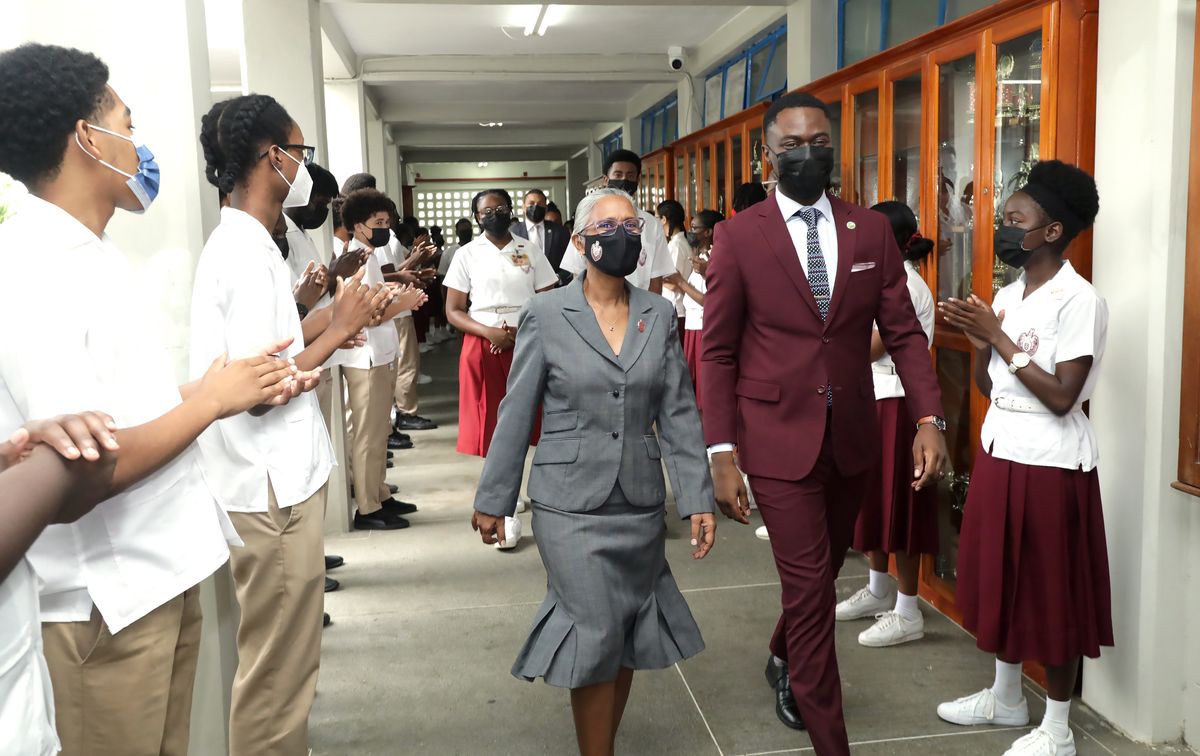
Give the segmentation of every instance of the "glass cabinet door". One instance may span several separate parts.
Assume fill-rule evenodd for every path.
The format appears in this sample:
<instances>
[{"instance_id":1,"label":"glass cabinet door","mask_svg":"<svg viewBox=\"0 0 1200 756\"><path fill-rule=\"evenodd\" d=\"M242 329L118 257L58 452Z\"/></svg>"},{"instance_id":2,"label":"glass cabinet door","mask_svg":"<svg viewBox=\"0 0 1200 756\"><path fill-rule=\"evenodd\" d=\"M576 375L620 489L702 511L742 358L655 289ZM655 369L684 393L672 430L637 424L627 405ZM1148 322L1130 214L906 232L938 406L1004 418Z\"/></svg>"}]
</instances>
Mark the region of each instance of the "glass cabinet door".
<instances>
[{"instance_id":1,"label":"glass cabinet door","mask_svg":"<svg viewBox=\"0 0 1200 756\"><path fill-rule=\"evenodd\" d=\"M752 151L750 155L751 176L745 180L752 182L762 182L770 170L763 157L764 136L760 126L756 126L749 131L749 146Z\"/></svg>"},{"instance_id":2,"label":"glass cabinet door","mask_svg":"<svg viewBox=\"0 0 1200 756\"><path fill-rule=\"evenodd\" d=\"M1026 183L1032 165L1039 160L1040 146L1042 90L1042 35L1041 30L997 45L996 52L995 134L993 192L993 222L995 229L1001 225L1003 206L1008 197ZM994 259L992 281L993 293L1017 278L1020 271Z\"/></svg>"},{"instance_id":3,"label":"glass cabinet door","mask_svg":"<svg viewBox=\"0 0 1200 756\"><path fill-rule=\"evenodd\" d=\"M842 110L840 101L831 101L827 106L831 123L831 140L834 151L834 162L830 182L830 193L834 196L844 199L848 199L843 195L842 185Z\"/></svg>"},{"instance_id":4,"label":"glass cabinet door","mask_svg":"<svg viewBox=\"0 0 1200 756\"><path fill-rule=\"evenodd\" d=\"M740 134L736 134L732 136L730 143L730 148L732 155L732 180L731 191L735 191L744 182L742 162L743 158L742 147L742 139Z\"/></svg>"},{"instance_id":5,"label":"glass cabinet door","mask_svg":"<svg viewBox=\"0 0 1200 756\"><path fill-rule=\"evenodd\" d=\"M714 204L713 208L725 214L726 210L727 185L726 170L726 144L723 138L715 144L715 153L714 158L716 177L716 183L714 189Z\"/></svg>"},{"instance_id":6,"label":"glass cabinet door","mask_svg":"<svg viewBox=\"0 0 1200 756\"><path fill-rule=\"evenodd\" d=\"M699 210L703 209L701 202L698 196L697 163L696 147L693 147L688 150L688 168L689 206L687 207L690 216L694 216Z\"/></svg>"},{"instance_id":7,"label":"glass cabinet door","mask_svg":"<svg viewBox=\"0 0 1200 756\"><path fill-rule=\"evenodd\" d=\"M892 177L891 198L904 203L910 207L920 223L921 143L921 125L922 82L920 73L892 82Z\"/></svg>"},{"instance_id":8,"label":"glass cabinet door","mask_svg":"<svg viewBox=\"0 0 1200 756\"><path fill-rule=\"evenodd\" d=\"M879 167L878 163L879 151L879 99L878 90L870 90L854 96L854 127L855 193L858 204L867 207L875 205L879 198Z\"/></svg>"},{"instance_id":9,"label":"glass cabinet door","mask_svg":"<svg viewBox=\"0 0 1200 756\"><path fill-rule=\"evenodd\" d=\"M697 210L712 209L711 175L712 145L707 144L700 147L701 156L699 170L699 176L700 192Z\"/></svg>"},{"instance_id":10,"label":"glass cabinet door","mask_svg":"<svg viewBox=\"0 0 1200 756\"><path fill-rule=\"evenodd\" d=\"M675 163L675 181L674 185L676 194L675 198L684 208L686 214L689 203L687 196L687 181L686 160L683 152L681 151L674 155Z\"/></svg>"},{"instance_id":11,"label":"glass cabinet door","mask_svg":"<svg viewBox=\"0 0 1200 756\"><path fill-rule=\"evenodd\" d=\"M974 54L939 66L937 205L938 210L937 269L937 299L942 300L950 297L965 298L971 291L974 222L974 168L976 88L976 62Z\"/></svg>"}]
</instances>

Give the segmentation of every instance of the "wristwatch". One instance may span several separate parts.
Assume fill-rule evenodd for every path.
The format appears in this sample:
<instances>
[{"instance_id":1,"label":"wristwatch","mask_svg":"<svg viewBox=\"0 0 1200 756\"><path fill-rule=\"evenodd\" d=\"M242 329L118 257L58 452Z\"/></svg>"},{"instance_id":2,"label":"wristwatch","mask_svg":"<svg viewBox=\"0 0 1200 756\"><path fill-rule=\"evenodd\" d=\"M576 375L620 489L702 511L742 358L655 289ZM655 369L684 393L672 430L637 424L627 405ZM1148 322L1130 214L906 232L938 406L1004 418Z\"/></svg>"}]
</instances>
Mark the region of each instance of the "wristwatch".
<instances>
[{"instance_id":1,"label":"wristwatch","mask_svg":"<svg viewBox=\"0 0 1200 756\"><path fill-rule=\"evenodd\" d=\"M1021 369L1026 367L1031 363L1031 358L1029 354L1023 351L1018 351L1013 357L1011 362L1008 366L1009 374L1015 374Z\"/></svg>"},{"instance_id":2,"label":"wristwatch","mask_svg":"<svg viewBox=\"0 0 1200 756\"><path fill-rule=\"evenodd\" d=\"M942 418L935 415L929 415L918 420L916 424L918 431L923 424L932 424L939 432L945 432L947 428L947 422Z\"/></svg>"}]
</instances>

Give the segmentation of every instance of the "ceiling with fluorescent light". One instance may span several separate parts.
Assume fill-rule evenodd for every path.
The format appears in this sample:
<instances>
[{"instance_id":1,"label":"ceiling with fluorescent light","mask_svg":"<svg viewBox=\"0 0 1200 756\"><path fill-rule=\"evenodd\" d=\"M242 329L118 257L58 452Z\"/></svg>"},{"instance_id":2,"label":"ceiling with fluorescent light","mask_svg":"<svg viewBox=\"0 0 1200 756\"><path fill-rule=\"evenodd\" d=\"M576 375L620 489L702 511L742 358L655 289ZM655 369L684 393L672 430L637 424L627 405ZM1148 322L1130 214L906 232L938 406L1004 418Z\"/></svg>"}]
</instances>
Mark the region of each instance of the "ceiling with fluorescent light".
<instances>
[{"instance_id":1,"label":"ceiling with fluorescent light","mask_svg":"<svg viewBox=\"0 0 1200 756\"><path fill-rule=\"evenodd\" d=\"M666 49L675 44L689 49L705 42L750 7L717 0L660 0L636 4L613 0L583 0L573 3L496 4L480 0L457 2L411 2L407 0L321 0L323 64L327 80L362 76L368 94L386 122L392 138L410 160L459 159L468 162L566 158L586 146L596 125L623 121L627 103L648 85L669 92L680 75L667 70ZM240 81L240 19L233 19L245 0L205 0L210 30L210 54L214 91L236 91ZM748 5L783 6L783 0L758 0ZM503 122L503 126L487 128L480 123Z\"/></svg>"}]
</instances>

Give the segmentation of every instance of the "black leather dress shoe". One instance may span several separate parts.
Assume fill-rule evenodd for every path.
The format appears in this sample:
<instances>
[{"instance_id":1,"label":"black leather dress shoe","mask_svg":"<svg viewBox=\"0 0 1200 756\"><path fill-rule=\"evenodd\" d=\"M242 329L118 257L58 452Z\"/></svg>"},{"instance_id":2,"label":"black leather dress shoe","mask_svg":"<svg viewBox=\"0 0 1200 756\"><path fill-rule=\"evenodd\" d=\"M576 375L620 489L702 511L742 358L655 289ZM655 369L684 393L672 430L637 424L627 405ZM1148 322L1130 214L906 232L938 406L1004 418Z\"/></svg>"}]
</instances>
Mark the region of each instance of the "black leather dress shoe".
<instances>
[{"instance_id":1,"label":"black leather dress shoe","mask_svg":"<svg viewBox=\"0 0 1200 756\"><path fill-rule=\"evenodd\" d=\"M393 469L394 467L394 460L388 459L390 460L386 460L386 469Z\"/></svg>"},{"instance_id":2,"label":"black leather dress shoe","mask_svg":"<svg viewBox=\"0 0 1200 756\"><path fill-rule=\"evenodd\" d=\"M332 623L331 616L326 612L323 615L323 627L329 627Z\"/></svg>"},{"instance_id":3,"label":"black leather dress shoe","mask_svg":"<svg viewBox=\"0 0 1200 756\"><path fill-rule=\"evenodd\" d=\"M393 434L388 438L387 446L389 451L413 449L414 445L410 438L401 434Z\"/></svg>"},{"instance_id":4,"label":"black leather dress shoe","mask_svg":"<svg viewBox=\"0 0 1200 756\"><path fill-rule=\"evenodd\" d=\"M387 486L390 494L394 495L394 494L398 493L399 488L398 485L389 483Z\"/></svg>"},{"instance_id":5,"label":"black leather dress shoe","mask_svg":"<svg viewBox=\"0 0 1200 756\"><path fill-rule=\"evenodd\" d=\"M325 568L327 571L335 569L344 565L344 558L337 555L325 555Z\"/></svg>"},{"instance_id":6,"label":"black leather dress shoe","mask_svg":"<svg viewBox=\"0 0 1200 756\"><path fill-rule=\"evenodd\" d=\"M354 518L354 529L359 530L393 530L407 528L410 524L401 518L390 516L385 511L381 510L364 516L356 512Z\"/></svg>"},{"instance_id":7,"label":"black leather dress shoe","mask_svg":"<svg viewBox=\"0 0 1200 756\"><path fill-rule=\"evenodd\" d=\"M421 417L417 415L398 415L394 426L396 430L403 431L420 431L437 429L438 425L434 422L426 418Z\"/></svg>"},{"instance_id":8,"label":"black leather dress shoe","mask_svg":"<svg viewBox=\"0 0 1200 756\"><path fill-rule=\"evenodd\" d=\"M324 592L327 593L337 591L340 587L340 582L334 579L326 577L325 579Z\"/></svg>"},{"instance_id":9,"label":"black leather dress shoe","mask_svg":"<svg viewBox=\"0 0 1200 756\"><path fill-rule=\"evenodd\" d=\"M790 685L790 681L786 662L777 662L773 654L768 659L765 674L768 683L775 692L777 717L786 726L795 730L804 730L806 727L798 711Z\"/></svg>"},{"instance_id":10,"label":"black leather dress shoe","mask_svg":"<svg viewBox=\"0 0 1200 756\"><path fill-rule=\"evenodd\" d=\"M391 449L386 452L386 459L390 460L394 458L394 453Z\"/></svg>"},{"instance_id":11,"label":"black leather dress shoe","mask_svg":"<svg viewBox=\"0 0 1200 756\"><path fill-rule=\"evenodd\" d=\"M381 503L386 512L396 515L405 515L414 513L418 511L418 507L414 504L406 502L399 501L393 498L389 498Z\"/></svg>"}]
</instances>

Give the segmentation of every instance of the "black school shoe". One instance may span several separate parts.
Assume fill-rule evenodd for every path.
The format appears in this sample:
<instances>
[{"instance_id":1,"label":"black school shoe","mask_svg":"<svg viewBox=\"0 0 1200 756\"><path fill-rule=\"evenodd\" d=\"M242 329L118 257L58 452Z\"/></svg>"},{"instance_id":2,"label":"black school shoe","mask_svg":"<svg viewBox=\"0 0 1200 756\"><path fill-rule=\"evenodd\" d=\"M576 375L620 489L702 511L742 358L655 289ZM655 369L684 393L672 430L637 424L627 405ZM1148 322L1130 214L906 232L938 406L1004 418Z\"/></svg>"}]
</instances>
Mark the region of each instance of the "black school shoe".
<instances>
[{"instance_id":1,"label":"black school shoe","mask_svg":"<svg viewBox=\"0 0 1200 756\"><path fill-rule=\"evenodd\" d=\"M397 493L399 489L398 485L389 483L387 486L389 493L393 495Z\"/></svg>"},{"instance_id":2,"label":"black school shoe","mask_svg":"<svg viewBox=\"0 0 1200 756\"><path fill-rule=\"evenodd\" d=\"M399 501L394 498L390 498L382 502L384 511L397 516L412 514L418 511L418 507L414 504L406 502Z\"/></svg>"},{"instance_id":3,"label":"black school shoe","mask_svg":"<svg viewBox=\"0 0 1200 756\"><path fill-rule=\"evenodd\" d=\"M340 582L331 578L325 577L324 592L327 593L334 592L340 588Z\"/></svg>"},{"instance_id":4,"label":"black school shoe","mask_svg":"<svg viewBox=\"0 0 1200 756\"><path fill-rule=\"evenodd\" d=\"M388 438L387 447L389 451L413 449L414 445L410 437L404 434L394 433Z\"/></svg>"},{"instance_id":5,"label":"black school shoe","mask_svg":"<svg viewBox=\"0 0 1200 756\"><path fill-rule=\"evenodd\" d=\"M325 555L325 568L327 571L335 569L344 565L344 558L337 555Z\"/></svg>"},{"instance_id":6,"label":"black school shoe","mask_svg":"<svg viewBox=\"0 0 1200 756\"><path fill-rule=\"evenodd\" d=\"M420 431L437 429L438 425L434 422L426 418L416 415L398 415L395 422L394 426L397 431Z\"/></svg>"},{"instance_id":7,"label":"black school shoe","mask_svg":"<svg viewBox=\"0 0 1200 756\"><path fill-rule=\"evenodd\" d=\"M398 516L391 515L382 509L368 515L354 514L354 529L359 530L397 530L409 527L409 522Z\"/></svg>"}]
</instances>

